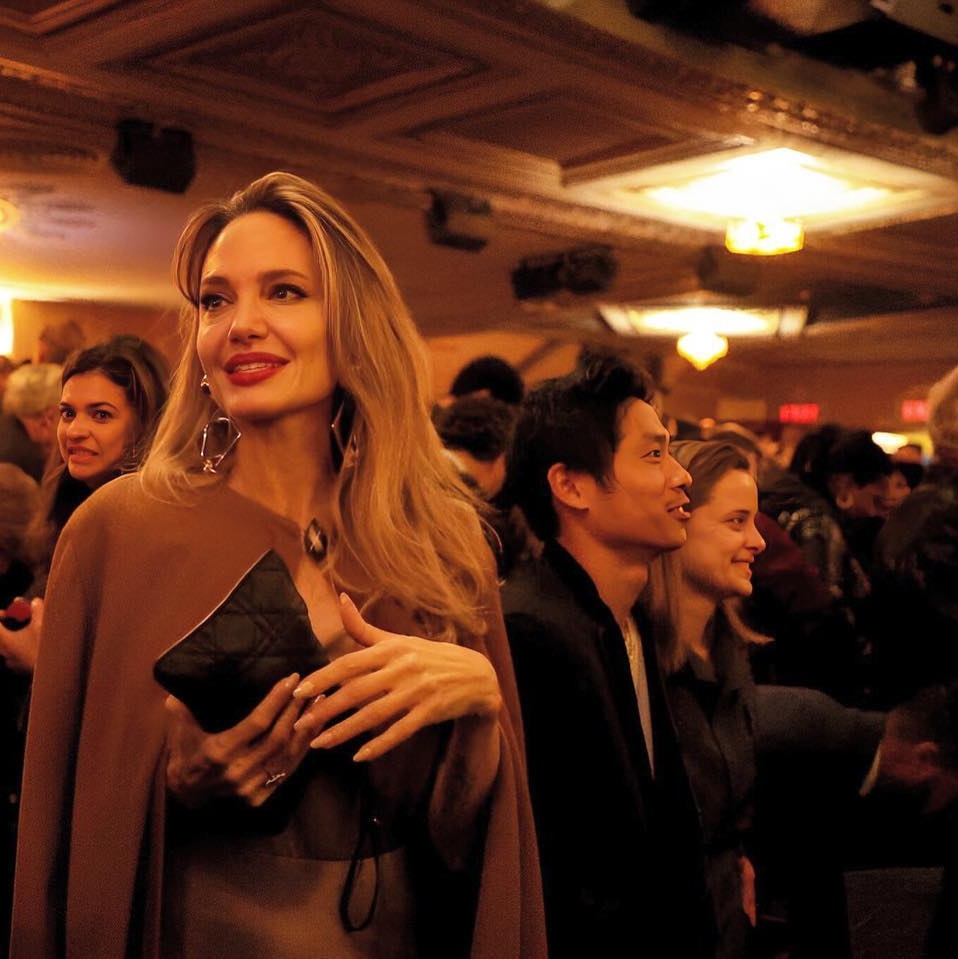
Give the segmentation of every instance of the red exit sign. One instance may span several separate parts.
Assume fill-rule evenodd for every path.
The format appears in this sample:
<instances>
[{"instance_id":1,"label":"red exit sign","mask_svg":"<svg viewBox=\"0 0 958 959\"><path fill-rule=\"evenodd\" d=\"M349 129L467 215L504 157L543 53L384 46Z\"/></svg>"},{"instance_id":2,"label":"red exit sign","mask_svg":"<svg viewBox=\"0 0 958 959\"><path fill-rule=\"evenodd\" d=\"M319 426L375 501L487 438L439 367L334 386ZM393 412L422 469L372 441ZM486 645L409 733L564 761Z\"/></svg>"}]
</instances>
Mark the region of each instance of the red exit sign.
<instances>
[{"instance_id":1,"label":"red exit sign","mask_svg":"<svg viewBox=\"0 0 958 959\"><path fill-rule=\"evenodd\" d=\"M901 419L904 422L921 423L927 422L928 414L928 403L926 399L907 399L902 401L901 408Z\"/></svg>"},{"instance_id":2,"label":"red exit sign","mask_svg":"<svg viewBox=\"0 0 958 959\"><path fill-rule=\"evenodd\" d=\"M779 422L795 424L811 424L817 422L819 417L819 405L815 403L792 403L779 406Z\"/></svg>"}]
</instances>

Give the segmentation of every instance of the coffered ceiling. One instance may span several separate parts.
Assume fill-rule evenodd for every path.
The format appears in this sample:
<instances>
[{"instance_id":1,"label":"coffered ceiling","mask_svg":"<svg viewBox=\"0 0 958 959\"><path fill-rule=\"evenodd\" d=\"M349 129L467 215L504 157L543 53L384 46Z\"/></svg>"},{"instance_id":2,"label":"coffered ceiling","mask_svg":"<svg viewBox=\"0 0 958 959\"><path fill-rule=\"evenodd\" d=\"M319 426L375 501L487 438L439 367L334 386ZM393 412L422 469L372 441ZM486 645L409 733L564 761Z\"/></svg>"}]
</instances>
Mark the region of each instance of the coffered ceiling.
<instances>
[{"instance_id":1,"label":"coffered ceiling","mask_svg":"<svg viewBox=\"0 0 958 959\"><path fill-rule=\"evenodd\" d=\"M82 299L164 306L175 302L167 271L172 247L189 210L272 169L287 168L319 180L350 207L381 245L424 333L435 335L498 329L559 337L608 337L595 312L597 302L720 299L752 304L805 303L811 310L806 339L789 347L789 357L826 363L849 353L884 362L903 355L958 360L956 249L958 234L958 141L954 133L928 134L916 117L921 91L889 80L889 73L826 63L799 50L705 39L635 14L624 0L320 0L308 3L267 0L6 0L0 3L0 196L19 211L15 224L0 236L0 283L27 299ZM656 221L625 208L608 193L609 178L721 150L764 146L857 152L955 182L932 210L858 231L810 232L802 252L748 261L725 254L715 231ZM119 122L130 119L191 134L196 174L185 194L125 183L111 163ZM517 297L511 277L518 265L581 251L611 265L607 289L589 292L592 276L537 297ZM782 358L778 344L752 344L743 355Z\"/></svg>"}]
</instances>

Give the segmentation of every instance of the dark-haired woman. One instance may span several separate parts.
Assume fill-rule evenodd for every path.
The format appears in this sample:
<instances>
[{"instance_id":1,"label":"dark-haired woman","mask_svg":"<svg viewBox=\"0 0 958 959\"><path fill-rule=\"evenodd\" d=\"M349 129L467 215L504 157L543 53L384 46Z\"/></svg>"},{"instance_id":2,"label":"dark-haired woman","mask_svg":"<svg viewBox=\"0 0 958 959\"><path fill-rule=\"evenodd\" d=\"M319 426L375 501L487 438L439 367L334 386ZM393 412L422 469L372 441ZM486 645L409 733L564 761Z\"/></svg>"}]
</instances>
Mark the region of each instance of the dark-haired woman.
<instances>
[{"instance_id":1,"label":"dark-haired woman","mask_svg":"<svg viewBox=\"0 0 958 959\"><path fill-rule=\"evenodd\" d=\"M16 824L27 707L31 679L36 663L44 610L42 596L55 543L73 512L94 490L123 473L137 468L149 445L168 392L169 368L161 353L137 336L121 335L74 354L62 371L56 450L46 470L35 505L20 518L33 517L22 536L22 554L31 556L33 578L22 592L31 597L29 624L16 630L0 625L0 654L4 672L15 686L17 699L4 702L3 742L5 777L3 798L12 823ZM7 938L4 934L0 954L5 954Z\"/></svg>"}]
</instances>

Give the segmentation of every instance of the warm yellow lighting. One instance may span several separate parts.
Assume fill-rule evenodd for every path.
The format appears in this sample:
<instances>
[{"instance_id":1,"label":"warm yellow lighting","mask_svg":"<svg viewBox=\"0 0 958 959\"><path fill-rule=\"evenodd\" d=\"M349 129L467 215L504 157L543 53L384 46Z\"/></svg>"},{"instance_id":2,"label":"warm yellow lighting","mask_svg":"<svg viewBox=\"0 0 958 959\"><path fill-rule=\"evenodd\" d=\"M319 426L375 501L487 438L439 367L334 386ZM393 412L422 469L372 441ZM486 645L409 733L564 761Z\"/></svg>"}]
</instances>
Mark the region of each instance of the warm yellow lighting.
<instances>
[{"instance_id":1,"label":"warm yellow lighting","mask_svg":"<svg viewBox=\"0 0 958 959\"><path fill-rule=\"evenodd\" d=\"M804 229L799 222L792 220L778 220L762 221L750 219L739 219L729 221L726 231L725 246L732 253L752 255L776 255L799 251L804 245Z\"/></svg>"},{"instance_id":2,"label":"warm yellow lighting","mask_svg":"<svg viewBox=\"0 0 958 959\"><path fill-rule=\"evenodd\" d=\"M12 310L12 297L0 289L0 355L11 356L13 351L14 339L14 334Z\"/></svg>"},{"instance_id":3,"label":"warm yellow lighting","mask_svg":"<svg viewBox=\"0 0 958 959\"><path fill-rule=\"evenodd\" d=\"M906 435L879 431L872 433L871 438L884 452L890 455L896 453L899 449L907 444L910 441Z\"/></svg>"},{"instance_id":4,"label":"warm yellow lighting","mask_svg":"<svg viewBox=\"0 0 958 959\"><path fill-rule=\"evenodd\" d=\"M12 203L0 197L0 233L11 229L19 220L19 211Z\"/></svg>"},{"instance_id":5,"label":"warm yellow lighting","mask_svg":"<svg viewBox=\"0 0 958 959\"><path fill-rule=\"evenodd\" d=\"M599 314L609 327L619 334L630 336L645 334L658 335L674 335L703 329L725 336L796 336L803 330L808 310L800 306L744 309L711 305L631 306L615 304L603 304L598 307Z\"/></svg>"},{"instance_id":6,"label":"warm yellow lighting","mask_svg":"<svg viewBox=\"0 0 958 959\"><path fill-rule=\"evenodd\" d=\"M846 213L881 203L892 194L888 188L853 181L834 172L826 171L821 161L815 157L792 149L780 148L762 152L733 157L718 164L714 172L675 185L643 190L644 194L655 203L678 210L710 214L727 220L745 218L768 221Z\"/></svg>"},{"instance_id":7,"label":"warm yellow lighting","mask_svg":"<svg viewBox=\"0 0 958 959\"><path fill-rule=\"evenodd\" d=\"M958 212L958 182L946 177L818 143L794 149L786 145L760 150L751 140L720 145L714 152L696 154L650 166L631 168L625 163L597 163L566 171L567 188L594 202L596 198L622 212L670 222L688 228L724 234L731 220L749 219L765 223L784 220L799 222L808 234L826 230L831 233Z\"/></svg>"},{"instance_id":8,"label":"warm yellow lighting","mask_svg":"<svg viewBox=\"0 0 958 959\"><path fill-rule=\"evenodd\" d=\"M677 343L677 352L691 363L697 370L701 371L728 353L728 342L726 338L704 329L688 333L680 338Z\"/></svg>"}]
</instances>

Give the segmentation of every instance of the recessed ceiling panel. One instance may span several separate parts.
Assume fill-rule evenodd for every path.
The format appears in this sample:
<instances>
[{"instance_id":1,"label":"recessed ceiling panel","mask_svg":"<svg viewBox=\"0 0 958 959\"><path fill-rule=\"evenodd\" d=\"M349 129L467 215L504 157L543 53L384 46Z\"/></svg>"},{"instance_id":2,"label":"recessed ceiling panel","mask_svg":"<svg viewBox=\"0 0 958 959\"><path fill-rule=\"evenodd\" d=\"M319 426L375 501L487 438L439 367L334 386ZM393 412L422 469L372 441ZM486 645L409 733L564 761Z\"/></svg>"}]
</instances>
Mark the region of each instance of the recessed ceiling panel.
<instances>
[{"instance_id":1,"label":"recessed ceiling panel","mask_svg":"<svg viewBox=\"0 0 958 959\"><path fill-rule=\"evenodd\" d=\"M396 33L380 25L325 9L308 7L266 20L220 28L214 36L137 60L136 67L145 65L158 72L235 94L240 93L262 104L264 110L275 111L278 105L333 117L479 71L479 63L427 44L424 40Z\"/></svg>"},{"instance_id":2,"label":"recessed ceiling panel","mask_svg":"<svg viewBox=\"0 0 958 959\"><path fill-rule=\"evenodd\" d=\"M27 34L40 36L64 28L117 5L122 0L4 0L0 5L0 26L10 27Z\"/></svg>"},{"instance_id":3,"label":"recessed ceiling panel","mask_svg":"<svg viewBox=\"0 0 958 959\"><path fill-rule=\"evenodd\" d=\"M657 152L680 141L683 135L639 122L612 112L571 93L558 92L552 94L499 105L492 109L450 119L416 131L420 135L424 132L433 132L523 153L555 162L564 168L598 161L610 154Z\"/></svg>"}]
</instances>

